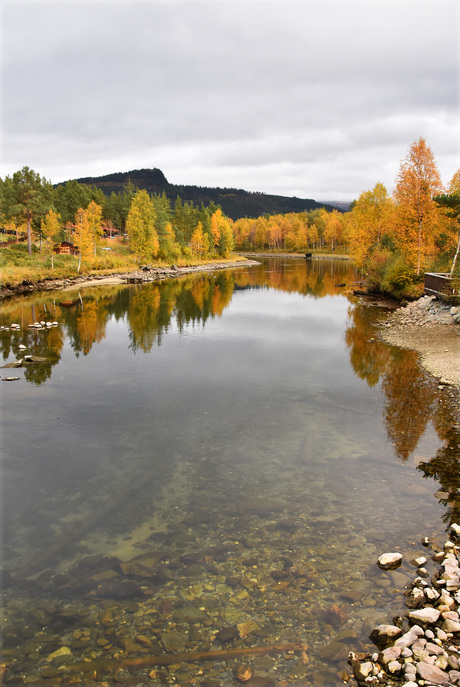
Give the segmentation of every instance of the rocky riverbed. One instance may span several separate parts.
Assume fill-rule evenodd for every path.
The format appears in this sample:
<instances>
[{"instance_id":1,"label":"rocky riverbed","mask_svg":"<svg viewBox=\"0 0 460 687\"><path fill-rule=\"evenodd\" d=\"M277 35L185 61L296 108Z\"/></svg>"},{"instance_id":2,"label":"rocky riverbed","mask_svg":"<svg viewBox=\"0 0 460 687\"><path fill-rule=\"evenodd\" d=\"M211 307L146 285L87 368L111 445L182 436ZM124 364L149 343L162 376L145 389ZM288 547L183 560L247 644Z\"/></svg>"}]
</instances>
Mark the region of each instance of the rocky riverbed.
<instances>
[{"instance_id":1,"label":"rocky riverbed","mask_svg":"<svg viewBox=\"0 0 460 687\"><path fill-rule=\"evenodd\" d=\"M441 550L427 540L423 543L431 549L429 557L420 557L411 562L417 567L417 575L411 585L405 590L407 615L393 619L393 624L381 624L375 627L370 635L377 648L375 652L363 655L353 652L349 653L349 662L352 667L354 678L358 685L400 685L404 687L412 687L441 685L452 687L460 684L460 575L459 560L460 548L457 544L460 534L460 526L454 523L451 527L451 540L447 541ZM403 561L400 553L382 555L377 563L384 569L395 569Z\"/></svg>"}]
</instances>

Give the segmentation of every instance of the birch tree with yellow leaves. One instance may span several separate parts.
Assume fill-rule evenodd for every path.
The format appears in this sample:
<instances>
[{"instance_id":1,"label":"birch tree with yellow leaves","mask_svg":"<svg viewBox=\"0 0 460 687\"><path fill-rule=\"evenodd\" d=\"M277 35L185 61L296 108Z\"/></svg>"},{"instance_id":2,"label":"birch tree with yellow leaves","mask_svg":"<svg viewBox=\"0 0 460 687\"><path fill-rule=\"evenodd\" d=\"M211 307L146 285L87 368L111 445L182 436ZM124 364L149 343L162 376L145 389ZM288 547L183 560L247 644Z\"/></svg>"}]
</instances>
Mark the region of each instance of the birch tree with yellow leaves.
<instances>
[{"instance_id":1,"label":"birch tree with yellow leaves","mask_svg":"<svg viewBox=\"0 0 460 687\"><path fill-rule=\"evenodd\" d=\"M435 162L433 153L426 143L425 139L421 137L417 142L413 143L407 156L401 163L394 193L394 198L397 205L397 214L396 231L399 247L409 264L414 267L418 276L424 266L436 255L436 235L439 231L441 217L439 209L433 198L442 192L441 178Z\"/></svg>"}]
</instances>

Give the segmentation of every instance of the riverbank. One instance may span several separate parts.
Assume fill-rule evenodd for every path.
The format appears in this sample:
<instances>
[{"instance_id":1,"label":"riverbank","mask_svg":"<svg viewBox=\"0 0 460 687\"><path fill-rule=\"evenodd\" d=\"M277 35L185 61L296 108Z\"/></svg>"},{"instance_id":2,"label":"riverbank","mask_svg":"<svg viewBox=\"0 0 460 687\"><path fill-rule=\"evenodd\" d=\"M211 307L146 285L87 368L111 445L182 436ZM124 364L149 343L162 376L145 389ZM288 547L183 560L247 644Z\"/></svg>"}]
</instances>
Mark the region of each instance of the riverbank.
<instances>
[{"instance_id":1,"label":"riverbank","mask_svg":"<svg viewBox=\"0 0 460 687\"><path fill-rule=\"evenodd\" d=\"M186 274L198 272L211 272L219 270L258 265L257 261L242 257L236 260L209 262L195 265L163 267L155 267L135 271L115 273L110 275L103 274L83 275L66 279L50 279L34 282L27 280L17 286L0 286L0 300L37 291L43 291L62 290L67 291L92 286L134 283L146 283L171 278L176 278Z\"/></svg>"},{"instance_id":2,"label":"riverbank","mask_svg":"<svg viewBox=\"0 0 460 687\"><path fill-rule=\"evenodd\" d=\"M415 580L405 589L407 616L393 619L392 624L382 624L375 627L370 637L377 648L375 652L364 654L350 651L349 662L358 685L400 685L407 687L442 685L449 687L460 684L460 623L459 619L460 601L460 549L458 545L460 538L460 525L451 524L450 539L440 548L427 539L422 543L427 547L427 556L421 556L409 562L417 570ZM378 565L384 570L392 570L400 566L404 557L396 552L379 556Z\"/></svg>"},{"instance_id":3,"label":"riverbank","mask_svg":"<svg viewBox=\"0 0 460 687\"><path fill-rule=\"evenodd\" d=\"M300 259L305 260L307 253L292 253L286 252L280 253L272 252L274 253L266 252L241 252L240 254L250 258L279 258ZM352 259L350 255L331 253L310 253L308 260L341 260L348 261Z\"/></svg>"},{"instance_id":4,"label":"riverbank","mask_svg":"<svg viewBox=\"0 0 460 687\"><path fill-rule=\"evenodd\" d=\"M417 351L420 355L421 365L439 380L440 385L450 385L455 389L456 395L460 397L460 307L450 305L431 296L425 296L394 311L379 328L379 338L386 342L399 347Z\"/></svg>"}]
</instances>

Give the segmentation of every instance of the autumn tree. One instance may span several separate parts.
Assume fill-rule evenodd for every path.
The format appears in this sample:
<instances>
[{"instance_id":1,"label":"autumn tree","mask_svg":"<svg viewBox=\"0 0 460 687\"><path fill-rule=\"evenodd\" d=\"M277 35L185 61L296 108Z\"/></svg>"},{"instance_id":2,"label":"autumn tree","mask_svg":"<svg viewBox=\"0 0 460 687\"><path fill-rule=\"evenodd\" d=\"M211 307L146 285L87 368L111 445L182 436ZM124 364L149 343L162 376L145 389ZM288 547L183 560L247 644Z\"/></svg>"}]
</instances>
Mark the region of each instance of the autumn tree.
<instances>
[{"instance_id":1,"label":"autumn tree","mask_svg":"<svg viewBox=\"0 0 460 687\"><path fill-rule=\"evenodd\" d=\"M451 181L448 194L442 194L435 196L434 200L440 207L444 208L447 218L451 221L456 237L456 249L450 271L450 276L453 275L460 250L460 168L454 175Z\"/></svg>"},{"instance_id":2,"label":"autumn tree","mask_svg":"<svg viewBox=\"0 0 460 687\"><path fill-rule=\"evenodd\" d=\"M17 226L25 222L27 229L28 253L32 254L32 223L39 221L53 204L53 188L50 182L33 170L26 166L14 173L12 177L6 177L3 185L4 207L6 218L14 221Z\"/></svg>"},{"instance_id":3,"label":"autumn tree","mask_svg":"<svg viewBox=\"0 0 460 687\"><path fill-rule=\"evenodd\" d=\"M324 238L326 242L331 244L331 248L332 252L333 252L338 244L340 244L342 237L342 219L341 214L336 210L331 211L333 212L327 214L326 222L325 223Z\"/></svg>"},{"instance_id":4,"label":"autumn tree","mask_svg":"<svg viewBox=\"0 0 460 687\"><path fill-rule=\"evenodd\" d=\"M134 195L128 215L126 225L128 237L131 249L135 254L140 263L143 260L150 260L158 255L159 247L159 240L155 225L156 215L154 205L146 190L140 190Z\"/></svg>"},{"instance_id":5,"label":"autumn tree","mask_svg":"<svg viewBox=\"0 0 460 687\"><path fill-rule=\"evenodd\" d=\"M358 267L363 267L372 247L381 243L383 237L389 234L392 230L392 225L394 206L385 186L381 183L377 183L372 190L363 192L355 203L351 211L345 215L347 239L350 252L353 256L355 262Z\"/></svg>"},{"instance_id":6,"label":"autumn tree","mask_svg":"<svg viewBox=\"0 0 460 687\"><path fill-rule=\"evenodd\" d=\"M45 252L51 256L51 267L54 268L54 253L53 251L54 245L59 239L61 231L61 220L60 215L53 210L51 208L41 222L41 233L44 240Z\"/></svg>"},{"instance_id":7,"label":"autumn tree","mask_svg":"<svg viewBox=\"0 0 460 687\"><path fill-rule=\"evenodd\" d=\"M431 150L427 145L424 138L420 138L417 142L413 143L406 158L401 164L394 193L398 214L397 229L399 246L409 263L413 265L418 275L428 259L434 256L435 250L435 240L436 232L439 227L439 209L433 198L442 191L441 179Z\"/></svg>"},{"instance_id":8,"label":"autumn tree","mask_svg":"<svg viewBox=\"0 0 460 687\"><path fill-rule=\"evenodd\" d=\"M224 216L220 226L220 236L218 250L219 255L225 258L229 257L234 248L234 238L232 226L232 220Z\"/></svg>"},{"instance_id":9,"label":"autumn tree","mask_svg":"<svg viewBox=\"0 0 460 687\"><path fill-rule=\"evenodd\" d=\"M91 201L86 209L86 213L89 226L89 229L93 236L94 255L96 253L96 245L98 240L102 234L102 207L95 202L96 201Z\"/></svg>"},{"instance_id":10,"label":"autumn tree","mask_svg":"<svg viewBox=\"0 0 460 687\"><path fill-rule=\"evenodd\" d=\"M87 211L81 208L77 212L75 217L74 244L79 252L79 261L77 270L79 273L83 259L94 253L95 237L90 224Z\"/></svg>"},{"instance_id":11,"label":"autumn tree","mask_svg":"<svg viewBox=\"0 0 460 687\"><path fill-rule=\"evenodd\" d=\"M193 233L189 244L191 249L195 255L201 257L209 251L209 247L208 240L203 231L202 224L203 223L199 222Z\"/></svg>"}]
</instances>

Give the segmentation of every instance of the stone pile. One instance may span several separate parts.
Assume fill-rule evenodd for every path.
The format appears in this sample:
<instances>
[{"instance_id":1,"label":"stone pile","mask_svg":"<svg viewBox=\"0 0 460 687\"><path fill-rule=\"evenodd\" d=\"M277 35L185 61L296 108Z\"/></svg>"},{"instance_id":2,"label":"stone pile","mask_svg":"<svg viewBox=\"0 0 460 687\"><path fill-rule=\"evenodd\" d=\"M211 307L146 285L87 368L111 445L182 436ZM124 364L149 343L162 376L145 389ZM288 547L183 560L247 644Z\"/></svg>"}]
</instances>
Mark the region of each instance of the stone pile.
<instances>
[{"instance_id":1,"label":"stone pile","mask_svg":"<svg viewBox=\"0 0 460 687\"><path fill-rule=\"evenodd\" d=\"M406 591L406 605L409 610L407 617L398 619L398 624L380 625L376 626L369 637L379 650L371 654L349 653L349 662L353 669L353 675L358 685L397 685L403 687L432 687L438 685L449 687L460 685L460 549L454 542L460 540L460 526L454 523L451 527L451 536L454 541L447 541L442 549L431 557L437 569L430 579L426 569L427 559L422 556L414 562L418 567L418 575ZM401 560L398 554L383 554L378 561L379 568L393 569Z\"/></svg>"},{"instance_id":2,"label":"stone pile","mask_svg":"<svg viewBox=\"0 0 460 687\"><path fill-rule=\"evenodd\" d=\"M425 296L415 301L411 302L403 308L399 309L393 313L384 326L390 327L396 324L400 326L427 326L439 324L460 324L460 306L454 306L439 300L434 296Z\"/></svg>"}]
</instances>

